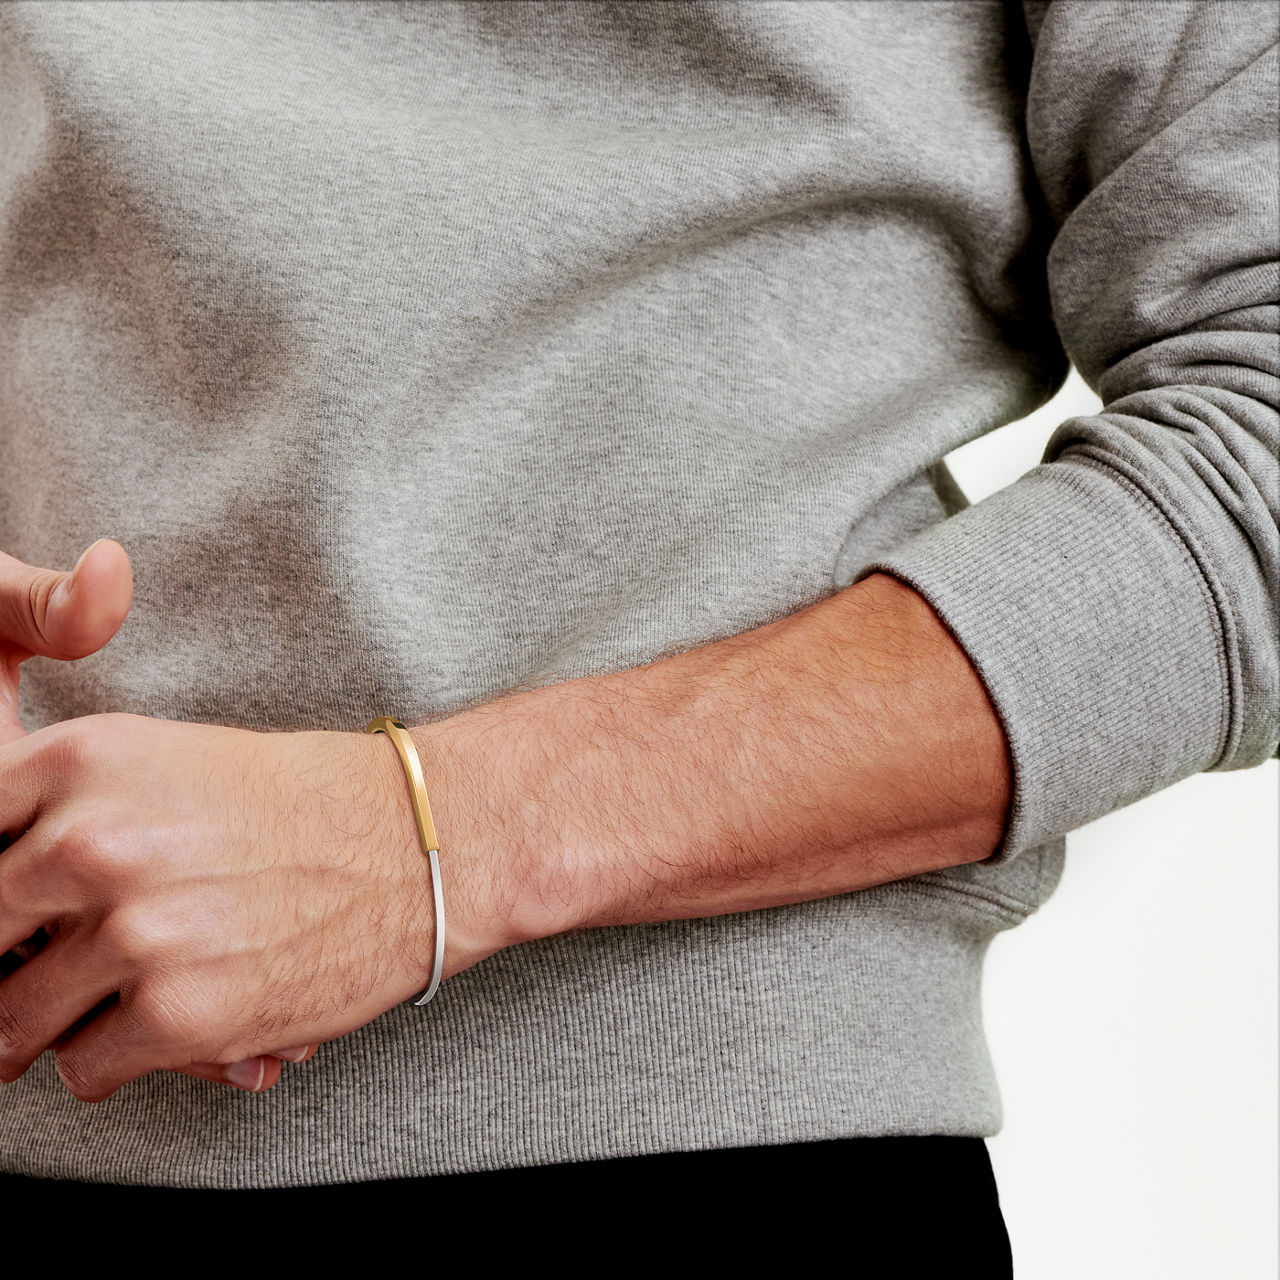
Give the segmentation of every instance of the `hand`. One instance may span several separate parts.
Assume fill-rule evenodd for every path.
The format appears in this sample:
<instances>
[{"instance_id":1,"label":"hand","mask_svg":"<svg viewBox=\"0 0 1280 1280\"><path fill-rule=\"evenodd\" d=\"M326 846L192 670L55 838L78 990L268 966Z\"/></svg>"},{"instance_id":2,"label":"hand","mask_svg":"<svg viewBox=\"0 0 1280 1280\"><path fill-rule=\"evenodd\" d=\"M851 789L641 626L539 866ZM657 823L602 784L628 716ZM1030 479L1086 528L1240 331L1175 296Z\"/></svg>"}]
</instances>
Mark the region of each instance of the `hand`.
<instances>
[{"instance_id":1,"label":"hand","mask_svg":"<svg viewBox=\"0 0 1280 1280\"><path fill-rule=\"evenodd\" d=\"M54 724L0 748L0 828L23 833L0 859L0 951L45 928L51 937L42 950L0 984L0 1079L14 1080L52 1043L66 1087L85 1101L102 1100L128 1081L161 1067L195 1073L260 1059L282 1044L304 1046L341 1036L422 990L430 974L434 941L430 876L417 839L401 764L383 736L334 732L267 733L109 713ZM470 941L462 875L453 874L446 885L450 906L446 975L506 943Z\"/></svg>"},{"instance_id":2,"label":"hand","mask_svg":"<svg viewBox=\"0 0 1280 1280\"><path fill-rule=\"evenodd\" d=\"M19 664L35 655L70 661L100 650L116 633L128 614L132 598L132 573L127 554L117 543L103 538L86 550L71 572L34 568L0 552L0 747L26 736L18 715ZM305 1046L241 1064L194 1064L183 1069L190 1074L243 1087L268 1088L279 1079L280 1059L303 1061L314 1053L316 1046ZM19 963L32 959L49 938L43 928L0 958L0 977L7 976ZM9 842L0 831L0 852Z\"/></svg>"}]
</instances>

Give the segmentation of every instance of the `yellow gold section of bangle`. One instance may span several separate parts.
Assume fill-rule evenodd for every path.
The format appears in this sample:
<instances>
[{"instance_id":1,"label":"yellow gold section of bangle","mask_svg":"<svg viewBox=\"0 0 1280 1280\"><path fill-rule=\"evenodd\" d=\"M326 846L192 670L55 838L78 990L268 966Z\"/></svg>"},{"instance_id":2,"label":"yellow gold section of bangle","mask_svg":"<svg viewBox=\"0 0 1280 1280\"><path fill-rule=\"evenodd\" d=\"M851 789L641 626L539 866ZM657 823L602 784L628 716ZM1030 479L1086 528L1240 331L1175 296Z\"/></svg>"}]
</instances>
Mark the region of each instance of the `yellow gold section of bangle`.
<instances>
[{"instance_id":1,"label":"yellow gold section of bangle","mask_svg":"<svg viewBox=\"0 0 1280 1280\"><path fill-rule=\"evenodd\" d=\"M415 820L422 849L429 861L435 920L435 948L431 978L428 987L413 1002L417 1007L427 1004L439 988L442 973L445 941L445 919L437 838L420 761L414 742L406 726L392 717L380 716L371 720L364 731L369 734L386 733L391 739L402 761L408 782Z\"/></svg>"},{"instance_id":2,"label":"yellow gold section of bangle","mask_svg":"<svg viewBox=\"0 0 1280 1280\"><path fill-rule=\"evenodd\" d=\"M408 777L414 813L420 839L424 853L434 850L438 850L439 846L420 761L413 739L403 723L390 717L380 716L372 719L364 732L369 733L385 732L392 740L401 759Z\"/></svg>"}]
</instances>

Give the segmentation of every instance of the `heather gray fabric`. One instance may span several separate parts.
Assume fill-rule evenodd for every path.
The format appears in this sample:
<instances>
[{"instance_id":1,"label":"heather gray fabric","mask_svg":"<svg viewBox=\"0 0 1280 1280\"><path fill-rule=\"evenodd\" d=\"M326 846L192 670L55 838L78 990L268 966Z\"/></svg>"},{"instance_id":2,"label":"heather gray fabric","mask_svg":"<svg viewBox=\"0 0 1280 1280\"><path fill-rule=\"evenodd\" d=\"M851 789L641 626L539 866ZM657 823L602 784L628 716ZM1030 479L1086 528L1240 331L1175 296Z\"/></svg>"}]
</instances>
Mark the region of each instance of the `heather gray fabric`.
<instances>
[{"instance_id":1,"label":"heather gray fabric","mask_svg":"<svg viewBox=\"0 0 1280 1280\"><path fill-rule=\"evenodd\" d=\"M559 937L503 952L449 982L428 1009L396 1008L259 1098L171 1075L138 1081L96 1108L71 1100L45 1059L0 1095L0 1169L100 1180L219 1186L287 1185L864 1133L992 1134L1000 1109L980 1023L983 950L1053 890L1067 831L1195 772L1257 766L1277 748L1277 337L1276 7L1268 4L657 4L288 4L8 4L0 8L0 548L37 565L68 565L98 535L119 539L136 567L134 612L108 649L73 665L31 660L22 687L27 727L111 709L275 730L360 729L375 712L420 721L512 688L627 666L788 614L881 567L912 582L943 615L985 679L1013 744L1016 796L1010 831L990 862L793 908ZM1044 402L1065 376L1066 349L1105 400L1105 413L1062 424L1036 469L965 510L943 455Z\"/></svg>"}]
</instances>

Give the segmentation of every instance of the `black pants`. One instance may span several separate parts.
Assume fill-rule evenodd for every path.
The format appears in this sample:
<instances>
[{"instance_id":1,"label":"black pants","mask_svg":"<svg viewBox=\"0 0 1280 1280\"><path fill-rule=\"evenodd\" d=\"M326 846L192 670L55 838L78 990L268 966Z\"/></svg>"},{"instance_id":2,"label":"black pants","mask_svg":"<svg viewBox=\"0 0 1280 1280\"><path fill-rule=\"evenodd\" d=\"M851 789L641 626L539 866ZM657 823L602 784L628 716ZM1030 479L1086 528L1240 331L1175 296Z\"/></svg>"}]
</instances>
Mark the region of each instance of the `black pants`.
<instances>
[{"instance_id":1,"label":"black pants","mask_svg":"<svg viewBox=\"0 0 1280 1280\"><path fill-rule=\"evenodd\" d=\"M587 1271L613 1271L654 1264L679 1274L685 1265L785 1263L864 1276L998 1278L1012 1276L1009 1245L986 1144L979 1138L903 1137L862 1139L667 1154L435 1177L276 1190L222 1191L92 1185L0 1175L0 1205L7 1220L103 1221L110 1227L144 1220L196 1231L216 1248L219 1231L280 1232L281 1248L266 1265L259 1254L254 1270L295 1267L309 1248L322 1258L348 1240L357 1247L417 1242L470 1254L475 1266L511 1261Z\"/></svg>"}]
</instances>

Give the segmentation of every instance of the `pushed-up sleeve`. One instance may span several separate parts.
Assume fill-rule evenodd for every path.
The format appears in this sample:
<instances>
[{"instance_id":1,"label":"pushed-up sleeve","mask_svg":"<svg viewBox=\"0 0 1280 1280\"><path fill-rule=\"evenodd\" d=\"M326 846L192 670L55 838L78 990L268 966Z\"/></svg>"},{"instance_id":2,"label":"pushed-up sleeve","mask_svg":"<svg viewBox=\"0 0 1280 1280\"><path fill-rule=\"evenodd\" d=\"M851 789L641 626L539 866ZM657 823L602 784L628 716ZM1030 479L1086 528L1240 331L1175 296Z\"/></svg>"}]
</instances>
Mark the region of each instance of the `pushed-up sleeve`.
<instances>
[{"instance_id":1,"label":"pushed-up sleeve","mask_svg":"<svg viewBox=\"0 0 1280 1280\"><path fill-rule=\"evenodd\" d=\"M980 673L1006 732L1014 768L1014 797L1003 839L988 861L1001 862L1198 772L1253 767L1275 754L1280 733L1280 644L1277 636L1280 493L1280 156L1278 7L1270 3L1102 3L1097 0L1057 0L1025 6L1034 53L1027 95L1026 133L1034 170L1056 228L1047 262L1055 325L1073 363L1104 403L1101 412L1064 421L1053 433L1038 465L1005 488L905 542L860 570L859 579L879 569L905 580L932 603Z\"/></svg>"}]
</instances>

